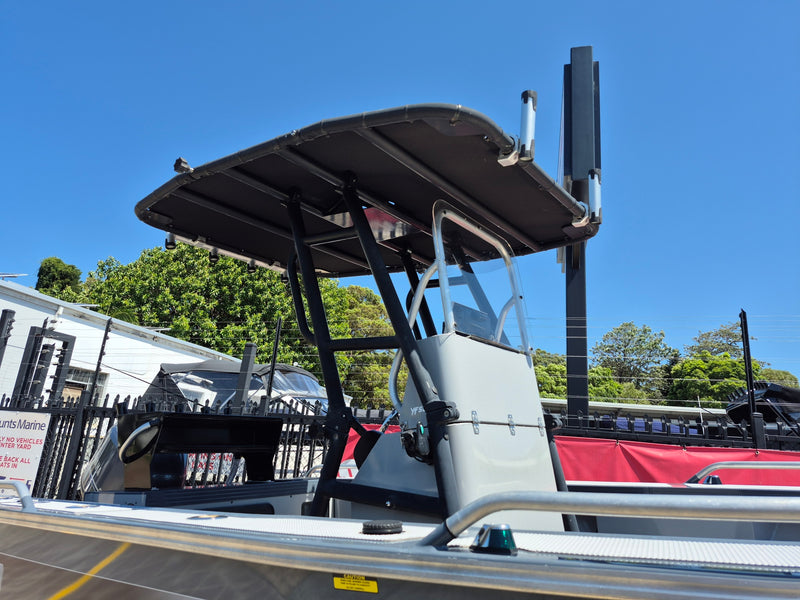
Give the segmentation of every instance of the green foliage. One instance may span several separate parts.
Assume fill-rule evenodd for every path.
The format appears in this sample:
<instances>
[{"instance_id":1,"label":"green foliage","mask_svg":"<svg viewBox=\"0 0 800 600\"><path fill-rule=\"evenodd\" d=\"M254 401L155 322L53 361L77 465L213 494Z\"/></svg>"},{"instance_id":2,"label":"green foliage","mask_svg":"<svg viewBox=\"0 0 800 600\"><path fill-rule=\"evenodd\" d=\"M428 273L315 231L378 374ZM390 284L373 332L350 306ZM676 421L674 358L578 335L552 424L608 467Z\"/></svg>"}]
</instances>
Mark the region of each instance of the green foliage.
<instances>
[{"instance_id":1,"label":"green foliage","mask_svg":"<svg viewBox=\"0 0 800 600\"><path fill-rule=\"evenodd\" d=\"M540 349L536 349L533 355L533 359L540 396L546 398L566 398L567 394L566 363L565 356L558 354L553 354Z\"/></svg>"},{"instance_id":2,"label":"green foliage","mask_svg":"<svg viewBox=\"0 0 800 600\"><path fill-rule=\"evenodd\" d=\"M567 390L566 364L559 364L551 363L537 368L536 373L540 396L547 398L567 398Z\"/></svg>"},{"instance_id":3,"label":"green foliage","mask_svg":"<svg viewBox=\"0 0 800 600\"><path fill-rule=\"evenodd\" d=\"M798 382L798 378L789 371L766 368L762 368L758 378L761 380L789 387L800 388L800 382Z\"/></svg>"},{"instance_id":4,"label":"green foliage","mask_svg":"<svg viewBox=\"0 0 800 600\"><path fill-rule=\"evenodd\" d=\"M618 399L615 401L640 404L651 404L655 403L651 400L651 396L647 391L638 388L631 382L626 382L621 385Z\"/></svg>"},{"instance_id":5,"label":"green foliage","mask_svg":"<svg viewBox=\"0 0 800 600\"><path fill-rule=\"evenodd\" d=\"M113 258L99 262L96 270L90 273L85 286L88 299L103 313L148 327L168 328L165 333L203 346L234 355L240 355L245 342L250 341L259 345L258 361L263 362L270 358L275 323L279 315L291 325L292 310L288 295L278 273L263 269L248 275L244 263L222 256L216 265L209 264L207 252L181 244L174 250L168 252L160 248L146 249L135 262L125 265ZM278 360L285 362L303 360L304 354L296 346L281 344Z\"/></svg>"},{"instance_id":6,"label":"green foliage","mask_svg":"<svg viewBox=\"0 0 800 600\"><path fill-rule=\"evenodd\" d=\"M623 389L623 385L616 381L613 373L611 369L607 367L596 366L589 369L589 392L590 400L613 402L618 400Z\"/></svg>"},{"instance_id":7,"label":"green foliage","mask_svg":"<svg viewBox=\"0 0 800 600\"><path fill-rule=\"evenodd\" d=\"M388 390L388 376L395 353L387 351L360 351L346 354L346 366L341 359L339 365L344 388L353 398L350 405L358 407L391 407ZM391 336L394 332L379 296L370 289L358 286L349 286L344 289L346 306L338 313L346 323L348 337L368 337ZM398 378L398 391L403 389L405 380L405 376Z\"/></svg>"},{"instance_id":8,"label":"green foliage","mask_svg":"<svg viewBox=\"0 0 800 600\"><path fill-rule=\"evenodd\" d=\"M537 348L533 356L540 396L544 398L567 398L567 383L566 360L564 355L550 353ZM617 382L611 369L607 367L594 366L589 369L589 398L596 401L615 402L624 399L642 400L647 398L647 393L636 389L629 383L622 384Z\"/></svg>"},{"instance_id":9,"label":"green foliage","mask_svg":"<svg viewBox=\"0 0 800 600\"><path fill-rule=\"evenodd\" d=\"M653 399L667 399L672 382L671 376L672 368L682 360L681 354L676 353L668 359L666 363L659 365L650 370L648 384L636 389L639 389L645 392L647 396Z\"/></svg>"},{"instance_id":10,"label":"green foliage","mask_svg":"<svg viewBox=\"0 0 800 600\"><path fill-rule=\"evenodd\" d=\"M669 394L669 398L682 401L687 405L695 405L698 400L706 406L717 407L723 407L729 394L746 385L745 365L743 360L734 360L726 353L716 356L707 351L703 351L693 357L688 358L678 363L672 370L673 381ZM753 360L753 368L754 378L759 379L761 367L757 362Z\"/></svg>"},{"instance_id":11,"label":"green foliage","mask_svg":"<svg viewBox=\"0 0 800 600\"><path fill-rule=\"evenodd\" d=\"M81 288L59 288L54 295L68 301L97 304L97 310L112 317L148 327L165 328L167 334L234 356L241 356L245 342L252 342L258 346L257 362L265 363L271 359L275 326L278 316L282 318L284 332L296 332L298 328L289 290L279 273L263 268L249 274L243 262L222 255L216 265L211 265L206 251L180 243L174 251L157 248L145 250L136 261L126 265L113 258L100 261ZM334 280L319 280L332 338L392 335L392 329L378 296L369 289L342 287ZM387 380L393 352L353 352L336 355L345 391L354 397L353 405L360 406L388 402ZM277 361L297 364L317 374L321 372L317 355L298 335L284 335L279 345Z\"/></svg>"},{"instance_id":12,"label":"green foliage","mask_svg":"<svg viewBox=\"0 0 800 600\"><path fill-rule=\"evenodd\" d=\"M630 383L637 389L643 389L654 392L653 375L659 366L670 361L677 355L678 351L664 343L664 332L655 332L645 325L638 327L632 322L625 322L608 332L593 348L596 365L609 368L619 383Z\"/></svg>"},{"instance_id":13,"label":"green foliage","mask_svg":"<svg viewBox=\"0 0 800 600\"><path fill-rule=\"evenodd\" d=\"M720 355L727 353L730 358L737 360L743 357L742 341L740 324L737 322L732 322L721 326L716 329L704 332L700 332L693 339L695 343L690 345L685 346L685 356L690 357L697 356L704 352L707 352L712 355Z\"/></svg>"},{"instance_id":14,"label":"green foliage","mask_svg":"<svg viewBox=\"0 0 800 600\"><path fill-rule=\"evenodd\" d=\"M76 297L80 286L81 271L74 265L67 265L62 259L55 257L50 257L42 260L38 271L37 281L35 289L43 293L59 297L60 292Z\"/></svg>"},{"instance_id":15,"label":"green foliage","mask_svg":"<svg viewBox=\"0 0 800 600\"><path fill-rule=\"evenodd\" d=\"M290 292L278 273L263 268L250 275L242 262L222 256L216 265L209 264L207 252L181 243L173 252L155 248L143 251L137 260L125 266L112 257L100 262L81 285L79 270L55 257L42 260L36 289L70 302L96 304L99 311L118 319L149 327L165 328L169 335L239 357L246 341L258 345L257 362L270 361L276 320L281 316L285 333L298 331ZM591 400L640 402L665 397L694 405L698 399L722 406L728 394L745 385L738 322L697 334L685 357L664 343L664 334L628 321L608 332L593 348L595 360L589 371L589 393ZM378 295L368 288L356 286L342 287L334 280L319 280L332 338L390 336L394 332ZM363 351L336 354L344 390L353 397L352 405L359 407L389 406L388 377L394 351ZM565 398L567 394L566 357L539 349L532 355L541 397ZM278 361L297 364L319 375L318 355L297 335L284 335L278 349ZM755 377L798 388L798 378L789 372L766 369L754 360ZM408 373L403 367L397 384L402 393Z\"/></svg>"}]
</instances>

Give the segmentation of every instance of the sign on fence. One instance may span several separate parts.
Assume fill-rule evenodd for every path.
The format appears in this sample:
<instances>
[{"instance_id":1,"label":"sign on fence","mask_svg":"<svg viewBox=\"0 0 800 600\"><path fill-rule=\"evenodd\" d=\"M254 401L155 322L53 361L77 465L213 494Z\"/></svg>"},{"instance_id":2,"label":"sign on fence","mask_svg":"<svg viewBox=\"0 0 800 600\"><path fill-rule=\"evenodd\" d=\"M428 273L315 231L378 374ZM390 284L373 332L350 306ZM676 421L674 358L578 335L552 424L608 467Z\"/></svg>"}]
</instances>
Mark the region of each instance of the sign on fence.
<instances>
[{"instance_id":1,"label":"sign on fence","mask_svg":"<svg viewBox=\"0 0 800 600\"><path fill-rule=\"evenodd\" d=\"M14 412L0 412L0 480L13 480L22 481L31 489L34 483L42 454L50 420L50 413ZM0 489L0 496L16 494L13 490Z\"/></svg>"}]
</instances>

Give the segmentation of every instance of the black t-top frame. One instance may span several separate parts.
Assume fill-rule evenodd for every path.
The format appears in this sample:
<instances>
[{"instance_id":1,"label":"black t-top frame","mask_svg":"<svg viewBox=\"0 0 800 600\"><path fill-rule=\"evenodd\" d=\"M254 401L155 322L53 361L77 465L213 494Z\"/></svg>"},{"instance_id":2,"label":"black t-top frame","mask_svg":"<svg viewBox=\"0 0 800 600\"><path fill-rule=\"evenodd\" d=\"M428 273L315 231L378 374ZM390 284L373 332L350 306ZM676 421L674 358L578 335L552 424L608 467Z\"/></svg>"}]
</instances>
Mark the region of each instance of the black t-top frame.
<instances>
[{"instance_id":1,"label":"black t-top frame","mask_svg":"<svg viewBox=\"0 0 800 600\"><path fill-rule=\"evenodd\" d=\"M389 273L405 270L413 289L417 281L416 273L428 267L435 259L431 235L432 207L440 198L508 242L516 256L581 242L597 233L598 224L585 217L587 208L557 184L532 160L515 160L516 142L486 116L458 105L426 104L402 107L324 121L191 170L178 175L136 204L139 219L189 242L288 273L301 331L318 349L329 402L326 432L330 444L311 513L323 515L329 498L334 497L448 516L448 498L456 489L444 423L457 417L457 410L440 399L416 347L420 329L411 327ZM435 465L439 497L392 492L336 480L349 429L365 433L345 404L335 358L337 350L400 348L409 367L410 378L425 409L424 428L403 433L406 452ZM395 332L394 336L354 340L331 339L316 277L364 275L373 275ZM462 240L464 253L474 260L495 259L495 249L475 238ZM430 315L424 307L420 313L426 336L436 332ZM306 303L312 324L305 322ZM304 285L299 285L298 266Z\"/></svg>"}]
</instances>

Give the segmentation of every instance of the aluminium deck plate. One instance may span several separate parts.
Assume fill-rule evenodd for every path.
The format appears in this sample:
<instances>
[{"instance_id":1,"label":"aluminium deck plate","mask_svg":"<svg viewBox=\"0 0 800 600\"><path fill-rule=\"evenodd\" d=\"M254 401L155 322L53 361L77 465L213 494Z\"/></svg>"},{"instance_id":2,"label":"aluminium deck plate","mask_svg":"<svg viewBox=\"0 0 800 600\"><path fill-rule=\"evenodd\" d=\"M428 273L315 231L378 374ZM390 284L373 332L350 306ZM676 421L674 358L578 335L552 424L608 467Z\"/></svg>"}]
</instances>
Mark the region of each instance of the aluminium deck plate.
<instances>
[{"instance_id":1,"label":"aluminium deck plate","mask_svg":"<svg viewBox=\"0 0 800 600\"><path fill-rule=\"evenodd\" d=\"M774 572L800 575L800 544L794 542L709 539L561 532L532 532L516 531L514 535L521 558L541 556L569 559L693 569L707 569L746 572ZM279 535L288 538L323 539L393 545L418 542L433 530L433 525L405 523L401 534L369 535L361 533L361 522L356 520L297 517L272 515L259 516L184 510L130 507L74 502L35 500L37 514L87 517L93 520L131 524L137 523L151 527L165 526L212 532L216 534ZM468 549L478 529L472 527L448 545L454 549ZM15 499L0 500L0 509L19 507L19 501Z\"/></svg>"}]
</instances>

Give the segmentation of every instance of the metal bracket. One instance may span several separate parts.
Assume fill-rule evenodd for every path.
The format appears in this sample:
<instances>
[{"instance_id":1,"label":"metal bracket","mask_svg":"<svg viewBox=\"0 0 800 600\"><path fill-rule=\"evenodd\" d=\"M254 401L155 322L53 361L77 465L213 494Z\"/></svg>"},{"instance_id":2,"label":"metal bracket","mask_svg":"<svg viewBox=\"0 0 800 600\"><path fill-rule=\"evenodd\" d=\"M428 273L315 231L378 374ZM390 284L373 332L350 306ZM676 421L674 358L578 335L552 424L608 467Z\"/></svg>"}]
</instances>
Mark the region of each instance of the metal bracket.
<instances>
[{"instance_id":1,"label":"metal bracket","mask_svg":"<svg viewBox=\"0 0 800 600\"><path fill-rule=\"evenodd\" d=\"M473 433L477 435L479 434L479 421L477 411L473 410L471 414L472 417Z\"/></svg>"},{"instance_id":2,"label":"metal bracket","mask_svg":"<svg viewBox=\"0 0 800 600\"><path fill-rule=\"evenodd\" d=\"M590 223L590 219L591 215L589 208L584 204L586 211L583 216L579 218L577 217L571 222L571 227L576 228L581 228L586 226Z\"/></svg>"},{"instance_id":3,"label":"metal bracket","mask_svg":"<svg viewBox=\"0 0 800 600\"><path fill-rule=\"evenodd\" d=\"M540 437L545 437L546 433L546 428L545 423L543 417L539 417L538 420L538 426L540 433Z\"/></svg>"},{"instance_id":4,"label":"metal bracket","mask_svg":"<svg viewBox=\"0 0 800 600\"><path fill-rule=\"evenodd\" d=\"M515 149L514 151L508 154L503 154L499 155L497 160L500 165L504 167L512 166L518 163L520 158L519 151Z\"/></svg>"}]
</instances>

